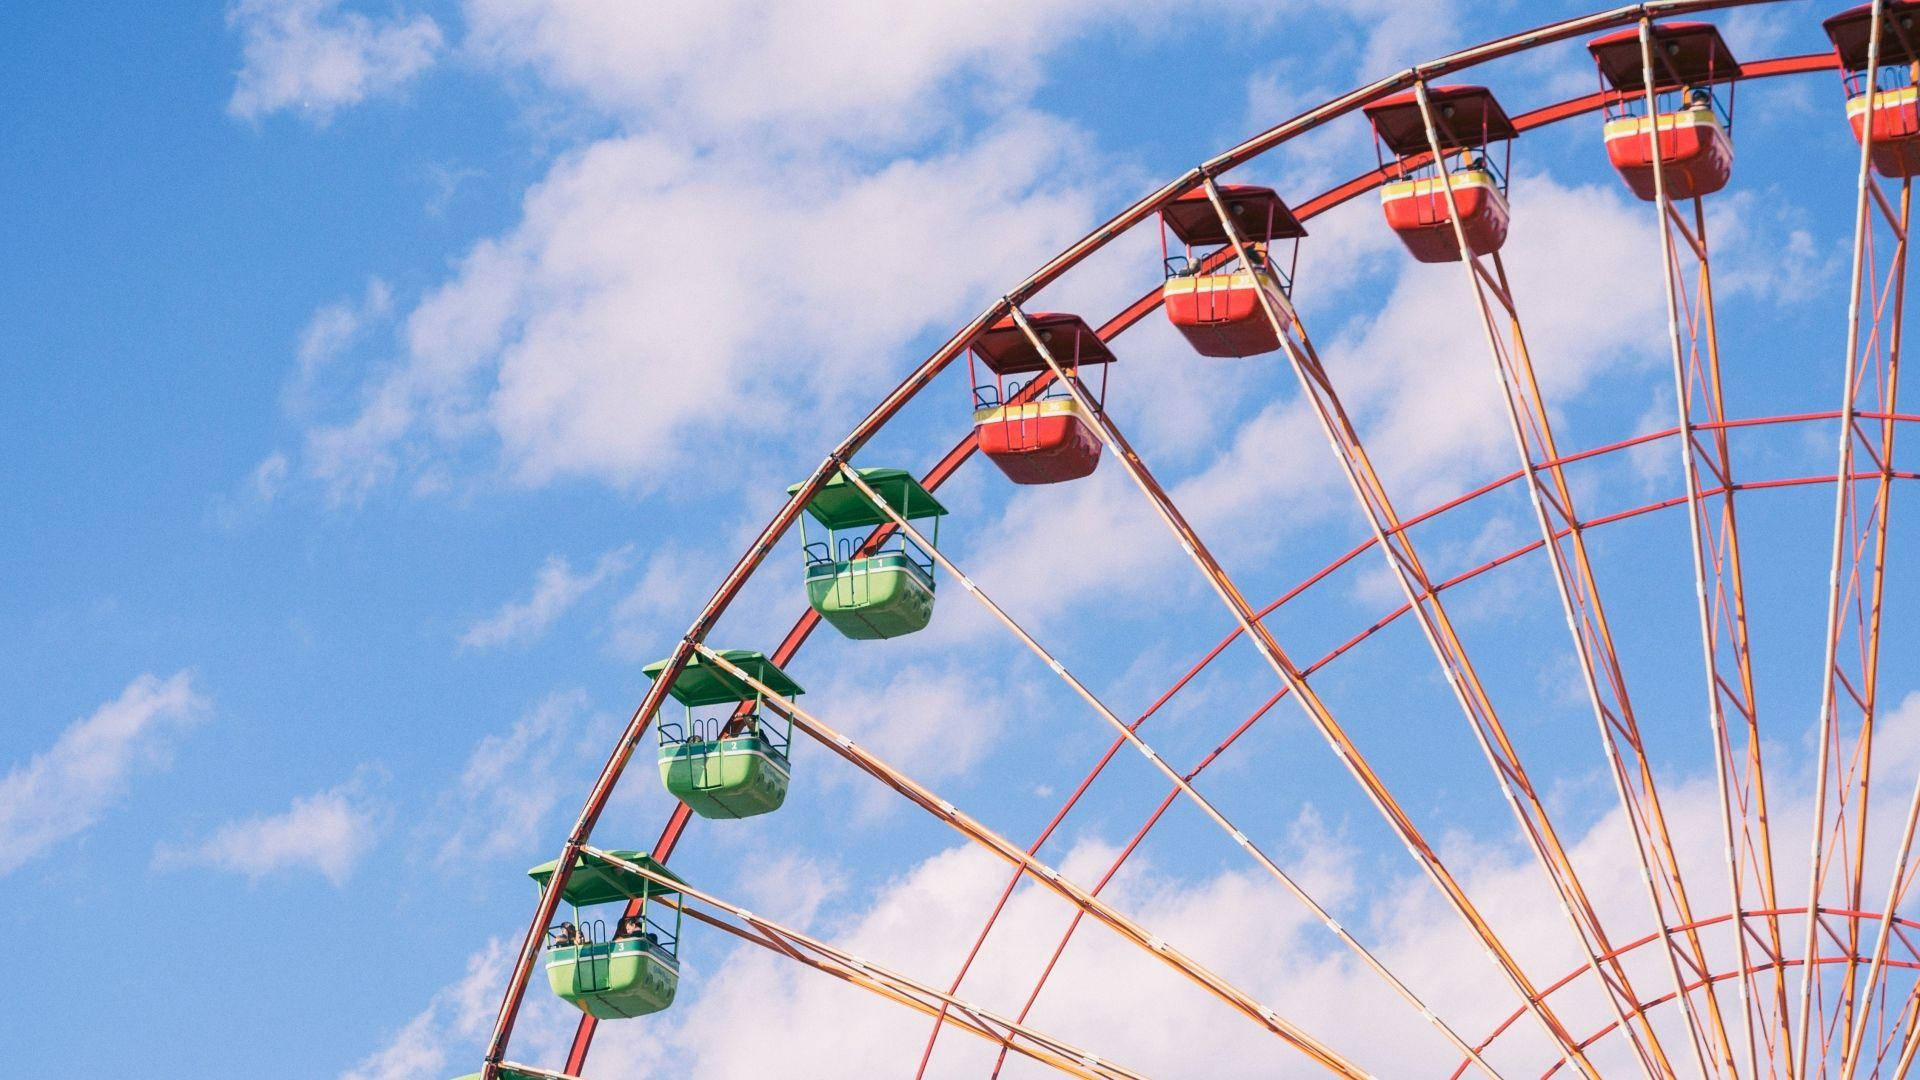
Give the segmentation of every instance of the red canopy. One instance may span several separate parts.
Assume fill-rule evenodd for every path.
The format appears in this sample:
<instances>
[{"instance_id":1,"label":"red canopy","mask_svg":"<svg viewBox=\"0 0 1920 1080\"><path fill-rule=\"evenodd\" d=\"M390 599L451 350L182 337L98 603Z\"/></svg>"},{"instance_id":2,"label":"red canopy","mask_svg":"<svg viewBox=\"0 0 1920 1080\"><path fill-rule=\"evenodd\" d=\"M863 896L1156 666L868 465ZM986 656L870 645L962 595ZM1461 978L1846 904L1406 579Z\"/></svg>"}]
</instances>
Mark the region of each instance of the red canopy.
<instances>
[{"instance_id":1,"label":"red canopy","mask_svg":"<svg viewBox=\"0 0 1920 1080\"><path fill-rule=\"evenodd\" d=\"M1074 365L1076 355L1076 334L1078 364L1112 363L1116 358L1090 326L1076 313L1027 313L1026 318L1036 334L1045 342L1055 361L1065 367ZM1050 369L1046 361L1011 316L1006 316L976 336L969 345L988 368L1001 375L1036 372Z\"/></svg>"},{"instance_id":2,"label":"red canopy","mask_svg":"<svg viewBox=\"0 0 1920 1080\"><path fill-rule=\"evenodd\" d=\"M1306 229L1271 188L1251 185L1220 185L1220 194L1245 242L1258 242L1305 237ZM1204 188L1196 188L1181 195L1161 210L1163 222L1185 244L1191 246L1211 246L1228 244L1229 239Z\"/></svg>"},{"instance_id":3,"label":"red canopy","mask_svg":"<svg viewBox=\"0 0 1920 1080\"><path fill-rule=\"evenodd\" d=\"M1482 86L1463 85L1427 88L1441 150L1475 147L1516 137L1518 132L1489 89ZM1364 110L1377 135L1395 156L1405 157L1429 150L1425 127L1416 93L1410 91L1372 103Z\"/></svg>"},{"instance_id":4,"label":"red canopy","mask_svg":"<svg viewBox=\"0 0 1920 1080\"><path fill-rule=\"evenodd\" d=\"M1883 22L1879 59L1882 64L1909 64L1920 58L1920 0L1887 0L1883 7L1885 13L1894 17ZM1822 24L1847 71L1862 71L1867 67L1872 23L1872 5L1864 4L1826 19Z\"/></svg>"},{"instance_id":5,"label":"red canopy","mask_svg":"<svg viewBox=\"0 0 1920 1080\"><path fill-rule=\"evenodd\" d=\"M1655 23L1651 29L1656 90L1731 80L1739 77L1742 70L1715 25L1702 22ZM1644 68L1637 26L1595 39L1587 45L1603 76L1616 91L1644 91Z\"/></svg>"}]
</instances>

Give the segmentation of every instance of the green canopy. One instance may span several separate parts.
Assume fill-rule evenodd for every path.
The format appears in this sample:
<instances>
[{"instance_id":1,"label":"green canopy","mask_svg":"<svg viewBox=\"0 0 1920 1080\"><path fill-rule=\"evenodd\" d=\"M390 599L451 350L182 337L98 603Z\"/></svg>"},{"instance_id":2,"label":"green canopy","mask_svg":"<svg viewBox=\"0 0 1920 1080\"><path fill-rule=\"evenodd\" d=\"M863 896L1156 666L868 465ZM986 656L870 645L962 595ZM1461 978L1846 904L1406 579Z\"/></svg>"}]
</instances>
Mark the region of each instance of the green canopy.
<instances>
[{"instance_id":1,"label":"green canopy","mask_svg":"<svg viewBox=\"0 0 1920 1080\"><path fill-rule=\"evenodd\" d=\"M670 691L675 700L689 707L696 707L753 700L757 694L752 687L695 651L674 681ZM719 655L768 687L782 697L791 699L805 691L760 652L748 650L723 650ZM648 665L642 671L651 679L657 679L670 661L668 657Z\"/></svg>"},{"instance_id":2,"label":"green canopy","mask_svg":"<svg viewBox=\"0 0 1920 1080\"><path fill-rule=\"evenodd\" d=\"M836 473L815 495L807 506L807 512L828 528L835 530L866 527L886 523L892 520L841 473ZM949 512L906 470L886 468L863 468L857 470L862 480L902 517L909 520L944 515ZM802 485L797 483L787 488L789 496L795 494Z\"/></svg>"},{"instance_id":3,"label":"green canopy","mask_svg":"<svg viewBox=\"0 0 1920 1080\"><path fill-rule=\"evenodd\" d=\"M624 900L669 895L679 891L611 863L592 851L584 851L566 882L564 898L578 908ZM649 855L637 851L617 850L607 853L615 858L637 865L675 882L682 880ZM544 889L559 864L556 858L533 868L527 873Z\"/></svg>"}]
</instances>

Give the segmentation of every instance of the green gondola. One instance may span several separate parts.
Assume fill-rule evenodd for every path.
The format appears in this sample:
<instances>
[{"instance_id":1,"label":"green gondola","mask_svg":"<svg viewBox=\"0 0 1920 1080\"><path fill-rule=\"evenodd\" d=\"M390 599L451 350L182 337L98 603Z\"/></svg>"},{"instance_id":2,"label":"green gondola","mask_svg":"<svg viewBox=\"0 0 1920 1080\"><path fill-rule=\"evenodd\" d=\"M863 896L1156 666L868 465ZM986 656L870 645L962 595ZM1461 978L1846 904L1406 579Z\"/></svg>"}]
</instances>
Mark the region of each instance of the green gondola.
<instances>
[{"instance_id":1,"label":"green gondola","mask_svg":"<svg viewBox=\"0 0 1920 1080\"><path fill-rule=\"evenodd\" d=\"M660 776L667 790L703 817L720 819L749 817L773 811L783 805L790 783L791 722L772 723L758 714L761 694L695 653L668 690L686 709L685 722L657 722ZM729 649L720 655L783 697L792 698L804 690L760 652ZM717 705L734 705L728 716L697 719L692 710ZM663 658L642 670L655 680L669 662Z\"/></svg>"},{"instance_id":2,"label":"green gondola","mask_svg":"<svg viewBox=\"0 0 1920 1080\"><path fill-rule=\"evenodd\" d=\"M673 1003L679 979L678 941L683 920L679 906L673 906L670 926L657 900L678 891L588 851L579 856L562 895L575 909L575 920L550 928L545 962L550 987L558 996L599 1019L629 1018L662 1011ZM610 937L603 919L585 920L578 909L624 901L634 901L632 913L619 918ZM615 851L607 854L678 882L678 878L650 856L635 851ZM558 866L556 859L529 870L529 875L544 888Z\"/></svg>"},{"instance_id":3,"label":"green gondola","mask_svg":"<svg viewBox=\"0 0 1920 1080\"><path fill-rule=\"evenodd\" d=\"M804 517L800 526L806 562L805 581L809 603L823 618L850 639L865 640L897 637L923 629L931 619L935 596L934 561L930 555L896 531L880 545L869 546L870 537L841 536L842 532L889 525L893 520L842 474L835 474L807 505L807 514L829 530L825 542L809 542ZM867 468L857 470L862 480L905 520L934 519L929 542L937 545L939 518L948 512L911 474L899 469ZM790 496L800 488L797 484L788 489Z\"/></svg>"}]
</instances>

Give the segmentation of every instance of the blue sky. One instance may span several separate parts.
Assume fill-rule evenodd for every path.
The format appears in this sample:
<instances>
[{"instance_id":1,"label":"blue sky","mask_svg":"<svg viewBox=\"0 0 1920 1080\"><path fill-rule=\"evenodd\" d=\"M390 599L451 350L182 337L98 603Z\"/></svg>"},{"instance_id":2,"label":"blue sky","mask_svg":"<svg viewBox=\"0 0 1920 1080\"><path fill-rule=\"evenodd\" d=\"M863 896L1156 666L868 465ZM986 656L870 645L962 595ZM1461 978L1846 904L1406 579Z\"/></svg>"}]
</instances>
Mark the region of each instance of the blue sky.
<instances>
[{"instance_id":1,"label":"blue sky","mask_svg":"<svg viewBox=\"0 0 1920 1080\"><path fill-rule=\"evenodd\" d=\"M1037 2L931 5L876 18L862 3L684 5L649 15L610 0L244 0L199 6L14 4L1 11L5 224L0 426L5 724L0 730L0 918L17 954L0 1055L22 1073L395 1080L468 1071L535 893L523 869L552 856L645 678L792 482L937 343L1056 250L1188 166L1340 89L1579 5ZM792 668L814 710L1024 845L1108 741L1096 718L953 589L922 636L877 644L816 637ZM1073 487L1017 491L976 461L946 488L948 550L1126 718L1138 714L1232 625L1112 465ZM814 746L801 747L789 805L754 822L696 823L674 866L705 889L943 985L1004 871ZM1735 183L1712 203L1731 414L1754 417L1837 407L1854 158L1835 79L1825 73L1740 90ZM1369 196L1311 223L1296 300L1405 513L1509 471L1514 453L1458 272L1405 259ZM1280 359L1198 362L1157 315L1118 341L1111 407L1256 603L1292 586L1366 533ZM1609 173L1591 117L1516 144L1511 261L1564 448L1590 447L1673 423L1651 216ZM1282 705L1200 785L1468 1032L1486 1031L1510 1006L1443 910L1292 705ZM1387 1071L1432 1050L1432 1039L1194 811L1180 806L1115 885L1115 903ZM1400 622L1327 668L1315 684L1546 979L1571 964L1539 880L1416 628ZM709 932L690 934L683 1001L667 1018L606 1027L599 1076L652 1067L713 1076L911 1068L923 1023ZM1545 564L1536 555L1462 586L1448 602L1526 754L1597 879L1627 877L1616 809ZM1636 699L1679 814L1713 814L1684 518L1670 511L1607 527L1593 542ZM1742 503L1761 684L1787 819L1803 822L1832 489L1760 493ZM1159 1075L1186 1050L1126 1011L1163 1008L1168 1029L1206 1030L1217 1076L1291 1075L1303 1065L1157 968L1086 932L1035 1023ZM1255 652L1237 645L1142 730L1172 762L1193 763L1274 690ZM1043 855L1090 882L1165 789L1141 761L1122 757ZM1304 663L1398 604L1372 553L1276 615L1274 632ZM1156 238L1136 229L1034 302L1101 320L1159 281ZM1536 525L1512 488L1421 528L1423 553L1448 575L1527 541ZM1069 909L1024 889L971 994L1013 1012ZM967 430L965 374L943 374L860 459L922 470ZM1298 202L1374 164L1363 124L1351 118L1248 168ZM792 537L713 632L715 645L771 649L803 603ZM1671 443L1577 469L1583 508L1623 509L1680 491ZM1476 74L1516 112L1590 90L1593 72L1576 42ZM1886 646L1889 775L1912 769L1910 579L1895 567ZM1818 51L1824 6L1788 2L1718 18L1742 57ZM1833 431L1810 424L1735 436L1735 457L1756 479L1831 472ZM642 752L595 837L606 847L647 847L671 808ZM513 1056L557 1067L572 1015L540 997ZM774 1018L753 1046L714 1041L710 1018L737 1006ZM1715 833L1700 823L1697 887L1724 911ZM981 1075L981 1049L947 1038L934 1074ZM1328 1002L1372 1002L1398 1025L1382 1038ZM1619 938L1644 930L1644 899L1616 888Z\"/></svg>"}]
</instances>

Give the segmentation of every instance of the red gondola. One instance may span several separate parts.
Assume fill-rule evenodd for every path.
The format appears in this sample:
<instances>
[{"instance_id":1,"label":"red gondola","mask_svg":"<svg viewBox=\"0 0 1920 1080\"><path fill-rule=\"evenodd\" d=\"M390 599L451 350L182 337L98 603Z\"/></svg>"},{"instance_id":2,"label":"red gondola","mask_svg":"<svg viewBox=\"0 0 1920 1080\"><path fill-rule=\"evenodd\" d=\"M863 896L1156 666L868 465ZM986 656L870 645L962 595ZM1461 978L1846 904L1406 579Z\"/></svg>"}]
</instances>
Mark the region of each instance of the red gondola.
<instances>
[{"instance_id":1,"label":"red gondola","mask_svg":"<svg viewBox=\"0 0 1920 1080\"><path fill-rule=\"evenodd\" d=\"M1510 214L1506 198L1506 165L1510 163L1511 141L1518 133L1490 90L1479 86L1432 87L1426 92L1442 157L1457 156L1457 163L1444 171L1433 161L1425 122L1416 94L1410 91L1375 103L1365 108L1380 147L1395 157L1394 165L1381 164L1393 178L1381 189L1385 218L1418 261L1432 263L1459 260L1460 252L1452 221L1451 206L1457 206L1468 248L1476 257L1498 251L1507 236ZM1505 163L1495 167L1488 148L1497 141L1505 147Z\"/></svg>"},{"instance_id":2,"label":"red gondola","mask_svg":"<svg viewBox=\"0 0 1920 1080\"><path fill-rule=\"evenodd\" d=\"M1882 21L1878 74L1868 73L1872 23L1872 5L1862 5L1825 20L1823 26L1834 45L1841 66L1848 99L1847 116L1857 140L1863 138L1869 115L1872 123L1872 144L1869 151L1874 169L1886 177L1905 178L1920 175L1920 93L1916 92L1913 70L1920 57L1920 0L1889 0L1882 7L1888 17Z\"/></svg>"},{"instance_id":3,"label":"red gondola","mask_svg":"<svg viewBox=\"0 0 1920 1080\"><path fill-rule=\"evenodd\" d=\"M1604 88L1613 90L1605 105L1604 139L1610 161L1636 195L1647 202L1656 199L1652 132L1658 129L1658 151L1667 192L1674 199L1704 196L1722 189L1730 178L1733 156L1731 138L1733 88L1742 70L1715 26L1695 21L1652 25L1650 42L1655 73L1655 118L1647 118L1645 73L1639 29L1627 29L1595 39L1587 45L1595 60ZM1713 88L1719 82L1729 85L1724 109Z\"/></svg>"},{"instance_id":4,"label":"red gondola","mask_svg":"<svg viewBox=\"0 0 1920 1080\"><path fill-rule=\"evenodd\" d=\"M1284 273L1271 262L1271 244L1277 240L1295 240L1293 259L1297 259L1298 239L1307 235L1303 226L1272 189L1249 185L1222 185L1218 190L1254 265L1240 266L1217 211L1204 189L1189 190L1161 210L1163 263L1166 275L1162 298L1169 318L1201 356L1244 357L1274 351L1280 343L1257 292L1264 286L1290 295L1292 261ZM1170 254L1166 236L1170 230L1185 248L1184 254ZM1196 258L1194 248L1220 248L1215 256ZM1276 306L1284 319L1286 305Z\"/></svg>"},{"instance_id":5,"label":"red gondola","mask_svg":"<svg viewBox=\"0 0 1920 1080\"><path fill-rule=\"evenodd\" d=\"M1102 447L1091 418L1072 395L1056 381L1037 394L1015 377L1049 370L1048 364L1023 330L1008 316L974 338L969 347L969 372L973 375L976 437L980 449L1016 484L1044 484L1072 480L1091 474L1099 463ZM1076 314L1041 313L1027 315L1027 321L1068 376L1078 382L1082 365L1099 365L1102 375L1097 393L1088 391L1096 409L1104 407L1107 367L1116 358L1089 325ZM995 377L982 384L973 365L976 357Z\"/></svg>"}]
</instances>

